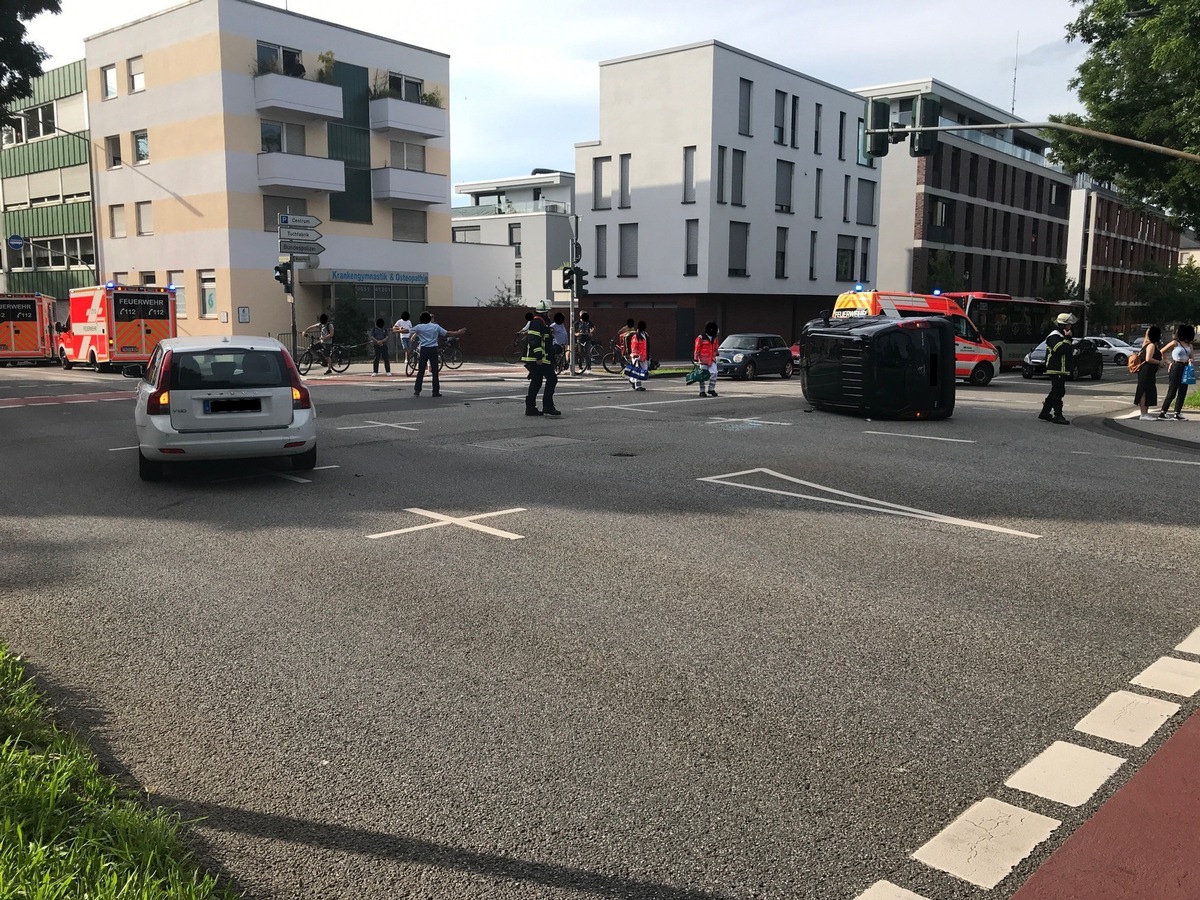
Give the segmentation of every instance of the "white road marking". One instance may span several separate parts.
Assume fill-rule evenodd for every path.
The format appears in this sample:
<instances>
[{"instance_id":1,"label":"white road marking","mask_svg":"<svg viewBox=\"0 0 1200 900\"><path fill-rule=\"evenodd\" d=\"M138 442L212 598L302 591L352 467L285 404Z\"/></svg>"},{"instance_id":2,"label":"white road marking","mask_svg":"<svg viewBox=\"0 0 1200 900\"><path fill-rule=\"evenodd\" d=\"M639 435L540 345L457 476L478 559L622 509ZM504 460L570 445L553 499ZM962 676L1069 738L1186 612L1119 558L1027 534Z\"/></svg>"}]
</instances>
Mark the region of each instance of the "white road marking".
<instances>
[{"instance_id":1,"label":"white road marking","mask_svg":"<svg viewBox=\"0 0 1200 900\"><path fill-rule=\"evenodd\" d=\"M109 452L123 451L132 450L138 450L140 446L136 445L131 446L114 448L109 448Z\"/></svg>"},{"instance_id":2,"label":"white road marking","mask_svg":"<svg viewBox=\"0 0 1200 900\"><path fill-rule=\"evenodd\" d=\"M1194 655L1200 655L1200 628L1196 628L1183 642L1176 646L1176 650Z\"/></svg>"},{"instance_id":3,"label":"white road marking","mask_svg":"<svg viewBox=\"0 0 1200 900\"><path fill-rule=\"evenodd\" d=\"M1200 663L1167 657L1161 657L1133 679L1129 683L1183 697L1193 697L1200 689Z\"/></svg>"},{"instance_id":4,"label":"white road marking","mask_svg":"<svg viewBox=\"0 0 1200 900\"><path fill-rule=\"evenodd\" d=\"M732 487L806 499L829 504L861 509L869 511L919 519L1035 539L1040 539L1039 535L939 514L850 493L799 479L765 468L758 468L729 474L700 478L696 480L720 484ZM726 480L732 478L761 473L820 491L865 502L858 503L773 488L742 484Z\"/></svg>"},{"instance_id":5,"label":"white road marking","mask_svg":"<svg viewBox=\"0 0 1200 900\"><path fill-rule=\"evenodd\" d=\"M1087 802L1120 767L1126 759L1067 742L1056 741L1005 781L1005 786L1076 808Z\"/></svg>"},{"instance_id":6,"label":"white road marking","mask_svg":"<svg viewBox=\"0 0 1200 900\"><path fill-rule=\"evenodd\" d=\"M278 472L273 472L269 473L262 473L273 475L280 478L298 483L302 483L307 484L311 483L311 479L306 479L286 473Z\"/></svg>"},{"instance_id":7,"label":"white road marking","mask_svg":"<svg viewBox=\"0 0 1200 900\"><path fill-rule=\"evenodd\" d=\"M668 404L700 402L701 398L697 396L680 399L640 402L627 404L587 407L584 409L620 409L632 411L652 411L639 408Z\"/></svg>"},{"instance_id":8,"label":"white road marking","mask_svg":"<svg viewBox=\"0 0 1200 900\"><path fill-rule=\"evenodd\" d=\"M856 900L928 900L925 897L899 887L885 880L881 880L874 884L864 892L854 899Z\"/></svg>"},{"instance_id":9,"label":"white road marking","mask_svg":"<svg viewBox=\"0 0 1200 900\"><path fill-rule=\"evenodd\" d=\"M932 440L940 441L972 444L977 442L973 440L959 439L955 439L923 435L919 435L873 431L863 431L864 434L880 435Z\"/></svg>"},{"instance_id":10,"label":"white road marking","mask_svg":"<svg viewBox=\"0 0 1200 900\"><path fill-rule=\"evenodd\" d=\"M768 425L789 426L793 424L788 422L777 422L757 419L752 417L746 418L733 418L717 417L710 417L710 422L705 424L717 424L744 423L760 425Z\"/></svg>"},{"instance_id":11,"label":"white road marking","mask_svg":"<svg viewBox=\"0 0 1200 900\"><path fill-rule=\"evenodd\" d=\"M1115 458L1134 460L1137 461L1147 461L1172 464L1190 465L1193 466L1200 465L1200 462L1181 460L1175 460L1159 458L1136 456L1119 456Z\"/></svg>"},{"instance_id":12,"label":"white road marking","mask_svg":"<svg viewBox=\"0 0 1200 900\"><path fill-rule=\"evenodd\" d=\"M476 520L507 514L525 511L525 508L515 508L465 517L452 517L417 508L407 508L406 511L431 518L437 521L412 527L368 535L367 539L379 539L447 525L458 525L510 540L522 539L523 536L478 524Z\"/></svg>"},{"instance_id":13,"label":"white road marking","mask_svg":"<svg viewBox=\"0 0 1200 900\"><path fill-rule=\"evenodd\" d=\"M1059 821L992 798L985 798L967 810L936 836L912 854L912 858L984 889L992 889L1061 825Z\"/></svg>"},{"instance_id":14,"label":"white road marking","mask_svg":"<svg viewBox=\"0 0 1200 900\"><path fill-rule=\"evenodd\" d=\"M338 427L337 430L354 430L379 427L388 427L411 431L416 431L417 429L410 426L422 424L422 422L394 423L387 423L370 420L366 420L366 424L354 426L346 426Z\"/></svg>"},{"instance_id":15,"label":"white road marking","mask_svg":"<svg viewBox=\"0 0 1200 900\"><path fill-rule=\"evenodd\" d=\"M1179 704L1126 691L1119 691L1110 694L1075 726L1075 730L1098 737L1136 747L1142 747L1156 731L1180 709Z\"/></svg>"}]
</instances>

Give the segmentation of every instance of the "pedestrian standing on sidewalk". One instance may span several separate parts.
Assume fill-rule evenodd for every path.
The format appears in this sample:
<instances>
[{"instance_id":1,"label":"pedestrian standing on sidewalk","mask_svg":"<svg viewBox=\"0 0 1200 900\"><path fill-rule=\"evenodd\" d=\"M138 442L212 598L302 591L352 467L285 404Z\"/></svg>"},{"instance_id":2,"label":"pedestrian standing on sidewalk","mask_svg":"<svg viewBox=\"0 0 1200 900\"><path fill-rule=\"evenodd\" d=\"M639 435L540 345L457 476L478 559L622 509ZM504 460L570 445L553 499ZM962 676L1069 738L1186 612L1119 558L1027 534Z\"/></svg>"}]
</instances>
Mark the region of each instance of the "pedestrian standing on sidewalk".
<instances>
[{"instance_id":1,"label":"pedestrian standing on sidewalk","mask_svg":"<svg viewBox=\"0 0 1200 900\"><path fill-rule=\"evenodd\" d=\"M648 376L650 358L648 352L648 336L646 332L646 325L645 321L638 321L635 330L629 335L629 347L630 367L636 371L628 376L633 389L640 391L646 390L643 382Z\"/></svg>"},{"instance_id":2,"label":"pedestrian standing on sidewalk","mask_svg":"<svg viewBox=\"0 0 1200 900\"><path fill-rule=\"evenodd\" d=\"M1046 360L1046 372L1051 382L1051 388L1045 399L1039 419L1063 425L1070 424L1063 414L1063 401L1066 390L1066 379L1070 369L1070 359L1072 351L1071 330L1078 317L1069 313L1062 313L1056 317L1056 327L1046 338L1047 353Z\"/></svg>"},{"instance_id":3,"label":"pedestrian standing on sidewalk","mask_svg":"<svg viewBox=\"0 0 1200 900\"><path fill-rule=\"evenodd\" d=\"M466 333L466 327L451 332L431 321L433 316L428 312L423 312L420 317L420 324L413 326L412 332L419 345L419 364L413 395L420 396L427 365L431 368L432 390L432 397L440 397L438 365L439 340L444 336L459 336Z\"/></svg>"},{"instance_id":4,"label":"pedestrian standing on sidewalk","mask_svg":"<svg viewBox=\"0 0 1200 900\"><path fill-rule=\"evenodd\" d=\"M371 329L369 336L371 340L374 352L372 377L379 375L379 365L382 358L387 377L391 375L391 366L389 348L390 331L385 325L385 320L381 317L376 320L375 327Z\"/></svg>"},{"instance_id":5,"label":"pedestrian standing on sidewalk","mask_svg":"<svg viewBox=\"0 0 1200 900\"><path fill-rule=\"evenodd\" d=\"M403 369L408 360L409 348L413 325L408 310L402 312L400 317L392 328L393 332L399 335L397 359L397 366Z\"/></svg>"},{"instance_id":6,"label":"pedestrian standing on sidewalk","mask_svg":"<svg viewBox=\"0 0 1200 900\"><path fill-rule=\"evenodd\" d=\"M706 369L710 375L707 381L707 396L716 397L717 393L715 389L718 371L717 363L718 355L718 343L716 339L718 328L715 322L711 321L706 324L703 332L694 341L694 364ZM706 393L705 381L701 380L698 384L700 397L704 397Z\"/></svg>"},{"instance_id":7,"label":"pedestrian standing on sidewalk","mask_svg":"<svg viewBox=\"0 0 1200 900\"><path fill-rule=\"evenodd\" d=\"M1168 371L1167 394L1157 419L1162 420L1168 419L1168 409L1175 400L1174 420L1184 420L1181 411L1189 387L1182 382L1185 367L1194 363L1194 344L1195 330L1192 325L1177 325L1173 340L1162 348L1162 357L1171 359Z\"/></svg>"},{"instance_id":8,"label":"pedestrian standing on sidewalk","mask_svg":"<svg viewBox=\"0 0 1200 900\"><path fill-rule=\"evenodd\" d=\"M1139 419L1145 421L1152 420L1156 417L1149 414L1149 407L1157 405L1157 387L1156 380L1162 357L1159 345L1161 338L1161 329L1156 325L1147 329L1139 352L1143 360L1137 371L1137 386L1135 394L1135 403L1140 409Z\"/></svg>"}]
</instances>

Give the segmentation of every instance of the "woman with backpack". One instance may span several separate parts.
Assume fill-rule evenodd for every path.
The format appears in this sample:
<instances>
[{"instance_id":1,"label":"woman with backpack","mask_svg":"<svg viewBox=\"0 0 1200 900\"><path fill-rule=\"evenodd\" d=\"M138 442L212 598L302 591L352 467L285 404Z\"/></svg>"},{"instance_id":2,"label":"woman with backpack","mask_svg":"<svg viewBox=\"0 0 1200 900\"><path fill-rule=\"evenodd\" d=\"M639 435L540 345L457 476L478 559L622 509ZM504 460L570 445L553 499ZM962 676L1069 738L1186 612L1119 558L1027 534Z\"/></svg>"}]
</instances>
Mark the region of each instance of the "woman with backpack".
<instances>
[{"instance_id":1,"label":"woman with backpack","mask_svg":"<svg viewBox=\"0 0 1200 900\"><path fill-rule=\"evenodd\" d=\"M1184 420L1181 411L1189 387L1183 381L1185 367L1193 364L1194 358L1193 341L1196 334L1193 326L1185 324L1176 327L1173 340L1162 348L1161 355L1170 359L1167 394L1157 420L1168 420L1168 410L1174 399L1175 403L1174 420Z\"/></svg>"},{"instance_id":2,"label":"woman with backpack","mask_svg":"<svg viewBox=\"0 0 1200 900\"><path fill-rule=\"evenodd\" d=\"M1150 406L1157 405L1157 390L1156 379L1162 356L1158 344L1161 339L1161 329L1156 325L1147 329L1142 346L1138 353L1141 360L1136 369L1137 377L1137 387L1135 395L1135 402L1140 408L1140 420L1152 420L1156 418L1148 413Z\"/></svg>"}]
</instances>

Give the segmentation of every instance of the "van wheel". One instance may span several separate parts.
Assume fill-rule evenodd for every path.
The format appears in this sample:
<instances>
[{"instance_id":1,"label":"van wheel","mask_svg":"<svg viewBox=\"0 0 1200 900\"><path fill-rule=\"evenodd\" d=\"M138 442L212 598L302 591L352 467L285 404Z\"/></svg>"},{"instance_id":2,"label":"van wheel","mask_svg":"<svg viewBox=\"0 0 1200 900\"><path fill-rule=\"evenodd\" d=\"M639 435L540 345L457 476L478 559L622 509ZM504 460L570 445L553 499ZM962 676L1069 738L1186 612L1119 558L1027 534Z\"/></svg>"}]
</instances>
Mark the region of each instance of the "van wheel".
<instances>
[{"instance_id":1,"label":"van wheel","mask_svg":"<svg viewBox=\"0 0 1200 900\"><path fill-rule=\"evenodd\" d=\"M780 374L780 378L787 379L793 375L794 367L792 361L788 360Z\"/></svg>"},{"instance_id":2,"label":"van wheel","mask_svg":"<svg viewBox=\"0 0 1200 900\"><path fill-rule=\"evenodd\" d=\"M139 451L138 453L139 469L139 475L142 480L147 481L158 481L162 479L163 473L163 463L149 460Z\"/></svg>"},{"instance_id":3,"label":"van wheel","mask_svg":"<svg viewBox=\"0 0 1200 900\"><path fill-rule=\"evenodd\" d=\"M94 351L90 351L88 361L89 365L99 372L100 368L97 362L97 359Z\"/></svg>"},{"instance_id":4,"label":"van wheel","mask_svg":"<svg viewBox=\"0 0 1200 900\"><path fill-rule=\"evenodd\" d=\"M295 470L300 470L307 471L315 468L317 455L316 447L315 446L300 454L291 457L292 467Z\"/></svg>"},{"instance_id":5,"label":"van wheel","mask_svg":"<svg viewBox=\"0 0 1200 900\"><path fill-rule=\"evenodd\" d=\"M994 375L993 369L989 364L983 363L979 363L973 369L968 380L971 385L978 386L985 386L990 383Z\"/></svg>"},{"instance_id":6,"label":"van wheel","mask_svg":"<svg viewBox=\"0 0 1200 900\"><path fill-rule=\"evenodd\" d=\"M71 370L74 364L68 359L65 350L60 350L60 365L65 370Z\"/></svg>"}]
</instances>

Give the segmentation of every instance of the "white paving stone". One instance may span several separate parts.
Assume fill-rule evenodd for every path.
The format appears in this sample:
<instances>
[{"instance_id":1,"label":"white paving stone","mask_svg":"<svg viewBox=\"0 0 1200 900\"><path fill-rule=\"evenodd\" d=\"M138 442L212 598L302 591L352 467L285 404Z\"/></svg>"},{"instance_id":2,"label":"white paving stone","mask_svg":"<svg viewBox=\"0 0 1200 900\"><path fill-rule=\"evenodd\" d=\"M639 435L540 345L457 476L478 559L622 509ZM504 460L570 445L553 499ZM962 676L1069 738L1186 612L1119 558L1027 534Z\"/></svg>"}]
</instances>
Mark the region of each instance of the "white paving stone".
<instances>
[{"instance_id":1,"label":"white paving stone","mask_svg":"<svg viewBox=\"0 0 1200 900\"><path fill-rule=\"evenodd\" d=\"M878 881L864 892L856 897L855 900L927 900L927 898L897 886L887 881Z\"/></svg>"},{"instance_id":2,"label":"white paving stone","mask_svg":"<svg viewBox=\"0 0 1200 900\"><path fill-rule=\"evenodd\" d=\"M1179 651L1196 655L1200 655L1200 628L1197 628L1182 642L1175 649Z\"/></svg>"},{"instance_id":3,"label":"white paving stone","mask_svg":"<svg viewBox=\"0 0 1200 900\"><path fill-rule=\"evenodd\" d=\"M1088 801L1094 794L1116 771L1126 761L1122 758L1066 742L1057 741L1016 772L1005 782L1006 786L1074 807L1079 807Z\"/></svg>"},{"instance_id":4,"label":"white paving stone","mask_svg":"<svg viewBox=\"0 0 1200 900\"><path fill-rule=\"evenodd\" d=\"M941 832L914 853L913 858L983 889L992 889L1060 825L1059 821L992 798L985 798L968 809Z\"/></svg>"},{"instance_id":5,"label":"white paving stone","mask_svg":"<svg viewBox=\"0 0 1200 900\"><path fill-rule=\"evenodd\" d=\"M1130 683L1184 697L1193 697L1200 689L1200 663L1168 657L1162 657L1133 679Z\"/></svg>"},{"instance_id":6,"label":"white paving stone","mask_svg":"<svg viewBox=\"0 0 1200 900\"><path fill-rule=\"evenodd\" d=\"M1075 726L1076 730L1099 737L1136 747L1143 746L1158 729L1180 709L1179 705L1172 702L1146 696L1127 691L1118 691L1111 694Z\"/></svg>"}]
</instances>

